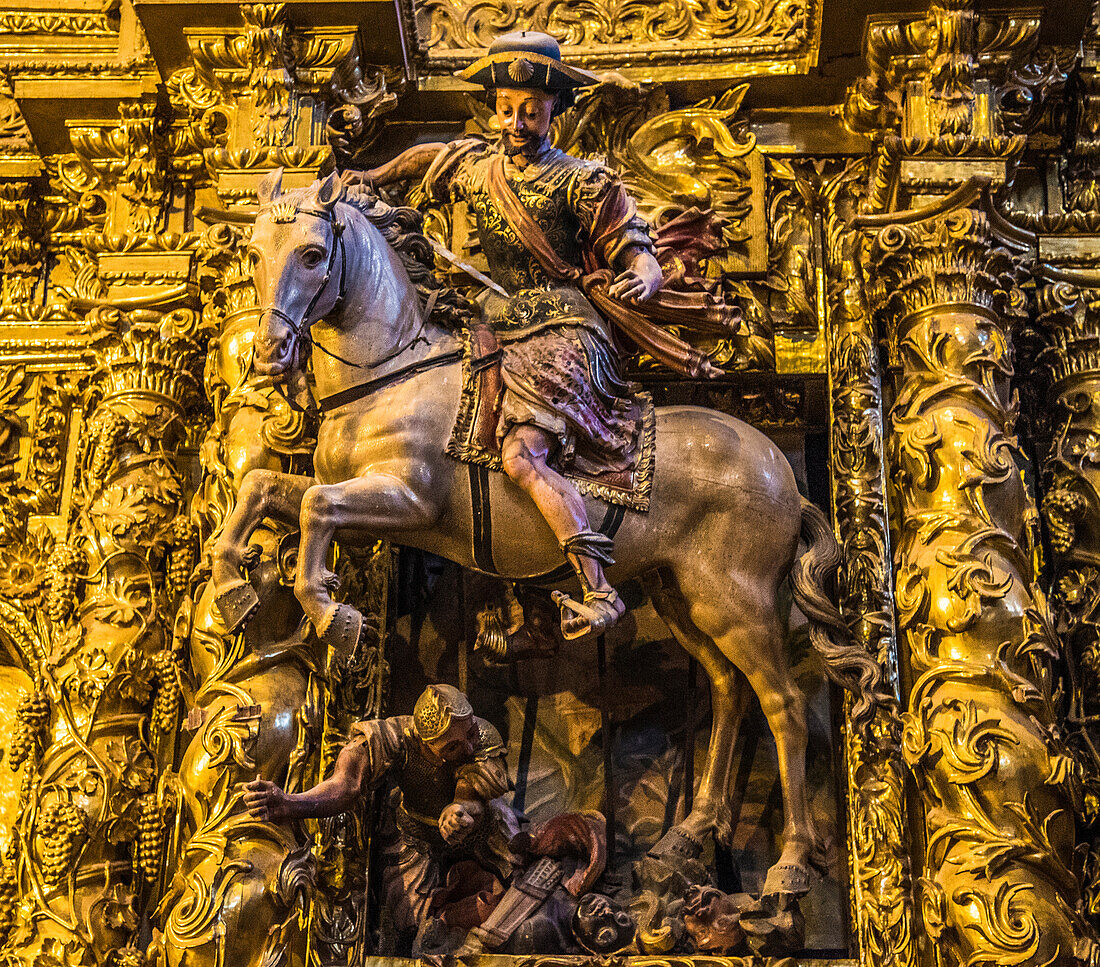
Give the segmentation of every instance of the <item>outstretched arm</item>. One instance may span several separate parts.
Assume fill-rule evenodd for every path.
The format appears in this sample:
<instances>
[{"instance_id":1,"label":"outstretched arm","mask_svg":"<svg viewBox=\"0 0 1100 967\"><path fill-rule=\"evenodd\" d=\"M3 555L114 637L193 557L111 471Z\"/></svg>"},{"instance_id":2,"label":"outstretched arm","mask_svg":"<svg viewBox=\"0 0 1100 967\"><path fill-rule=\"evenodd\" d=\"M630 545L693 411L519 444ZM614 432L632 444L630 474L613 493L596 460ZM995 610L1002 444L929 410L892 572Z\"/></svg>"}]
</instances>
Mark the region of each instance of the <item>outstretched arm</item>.
<instances>
[{"instance_id":1,"label":"outstretched arm","mask_svg":"<svg viewBox=\"0 0 1100 967\"><path fill-rule=\"evenodd\" d=\"M343 177L345 184L365 184L372 187L378 187L404 181L422 179L439 153L448 146L443 143L429 143L411 146L395 158L375 168L361 172L346 172Z\"/></svg>"},{"instance_id":2,"label":"outstretched arm","mask_svg":"<svg viewBox=\"0 0 1100 967\"><path fill-rule=\"evenodd\" d=\"M244 803L251 816L262 821L283 822L296 819L331 816L351 809L360 794L370 767L370 752L364 744L353 744L345 747L339 754L333 775L305 792L298 794L288 794L275 783L257 778L245 786Z\"/></svg>"}]
</instances>

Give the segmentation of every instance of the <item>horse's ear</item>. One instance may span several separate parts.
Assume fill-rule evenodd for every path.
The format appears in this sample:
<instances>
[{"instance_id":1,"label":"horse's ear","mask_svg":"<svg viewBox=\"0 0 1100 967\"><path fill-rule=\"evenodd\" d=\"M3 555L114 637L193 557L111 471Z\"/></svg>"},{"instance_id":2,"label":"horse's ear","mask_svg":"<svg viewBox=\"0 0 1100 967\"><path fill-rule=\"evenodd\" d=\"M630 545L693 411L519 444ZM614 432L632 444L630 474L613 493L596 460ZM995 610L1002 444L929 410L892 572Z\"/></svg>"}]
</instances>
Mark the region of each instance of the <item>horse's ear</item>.
<instances>
[{"instance_id":1,"label":"horse's ear","mask_svg":"<svg viewBox=\"0 0 1100 967\"><path fill-rule=\"evenodd\" d=\"M283 174L283 168L281 167L272 171L259 182L258 189L258 197L261 205L267 205L271 203L282 194L281 186Z\"/></svg>"},{"instance_id":2,"label":"horse's ear","mask_svg":"<svg viewBox=\"0 0 1100 967\"><path fill-rule=\"evenodd\" d=\"M317 199L324 210L331 211L343 193L343 184L337 172L333 171L326 178L321 181L317 191Z\"/></svg>"}]
</instances>

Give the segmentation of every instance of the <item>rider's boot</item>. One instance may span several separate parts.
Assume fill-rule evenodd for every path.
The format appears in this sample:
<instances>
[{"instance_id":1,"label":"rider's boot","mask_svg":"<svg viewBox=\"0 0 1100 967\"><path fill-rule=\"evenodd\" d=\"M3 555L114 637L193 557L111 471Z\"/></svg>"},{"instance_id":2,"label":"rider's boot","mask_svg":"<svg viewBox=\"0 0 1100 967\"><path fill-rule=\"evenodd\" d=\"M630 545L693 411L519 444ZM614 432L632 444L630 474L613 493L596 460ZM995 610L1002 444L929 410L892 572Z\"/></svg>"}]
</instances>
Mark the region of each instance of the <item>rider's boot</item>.
<instances>
[{"instance_id":1,"label":"rider's boot","mask_svg":"<svg viewBox=\"0 0 1100 967\"><path fill-rule=\"evenodd\" d=\"M583 602L578 602L559 592L555 592L554 599L562 609L561 627L563 636L568 640L576 639L588 633L600 634L614 625L625 612L625 606L614 589L606 580L602 566L614 564L611 554L613 543L607 536L591 530L584 530L561 541L560 546L563 553L576 572L583 590Z\"/></svg>"}]
</instances>

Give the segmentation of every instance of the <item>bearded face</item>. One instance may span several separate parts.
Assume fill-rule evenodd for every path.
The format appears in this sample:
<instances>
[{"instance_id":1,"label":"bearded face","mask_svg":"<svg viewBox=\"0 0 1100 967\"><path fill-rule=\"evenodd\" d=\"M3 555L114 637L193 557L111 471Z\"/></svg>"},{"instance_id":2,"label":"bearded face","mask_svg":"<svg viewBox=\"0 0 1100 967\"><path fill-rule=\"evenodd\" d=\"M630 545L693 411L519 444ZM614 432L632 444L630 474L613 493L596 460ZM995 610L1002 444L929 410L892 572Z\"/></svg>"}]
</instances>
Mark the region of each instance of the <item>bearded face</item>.
<instances>
[{"instance_id":1,"label":"bearded face","mask_svg":"<svg viewBox=\"0 0 1100 967\"><path fill-rule=\"evenodd\" d=\"M557 101L557 95L538 90L498 88L495 93L495 106L496 116L501 128L503 149L509 157L523 156L530 159L538 152L549 133Z\"/></svg>"}]
</instances>

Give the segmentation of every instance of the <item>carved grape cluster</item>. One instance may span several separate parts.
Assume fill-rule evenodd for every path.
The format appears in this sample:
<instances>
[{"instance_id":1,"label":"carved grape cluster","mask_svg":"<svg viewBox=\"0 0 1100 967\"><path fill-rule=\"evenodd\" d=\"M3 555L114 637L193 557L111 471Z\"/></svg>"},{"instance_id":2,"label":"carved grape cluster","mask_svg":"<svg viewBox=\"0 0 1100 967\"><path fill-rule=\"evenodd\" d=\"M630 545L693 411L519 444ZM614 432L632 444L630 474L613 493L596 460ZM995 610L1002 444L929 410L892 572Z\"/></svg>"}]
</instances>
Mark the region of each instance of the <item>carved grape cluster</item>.
<instances>
[{"instance_id":1,"label":"carved grape cluster","mask_svg":"<svg viewBox=\"0 0 1100 967\"><path fill-rule=\"evenodd\" d=\"M60 884L72 869L78 842L87 828L87 817L83 810L74 803L56 800L43 808L39 816L38 829L41 840L42 872L43 878L48 885Z\"/></svg>"},{"instance_id":2,"label":"carved grape cluster","mask_svg":"<svg viewBox=\"0 0 1100 967\"><path fill-rule=\"evenodd\" d=\"M46 576L48 588L45 603L46 614L55 625L63 621L71 614L76 603L78 584L78 572L83 564L82 554L70 544L62 542L55 545L47 562Z\"/></svg>"},{"instance_id":3,"label":"carved grape cluster","mask_svg":"<svg viewBox=\"0 0 1100 967\"><path fill-rule=\"evenodd\" d=\"M17 708L13 729L8 751L8 764L14 772L27 760L36 761L41 749L45 743L46 731L49 723L51 707L47 696L41 689L29 694L24 693Z\"/></svg>"},{"instance_id":4,"label":"carved grape cluster","mask_svg":"<svg viewBox=\"0 0 1100 967\"><path fill-rule=\"evenodd\" d=\"M91 479L102 482L115 457L117 445L127 431L128 421L116 411L107 410L98 417L93 428L95 447L89 469Z\"/></svg>"},{"instance_id":5,"label":"carved grape cluster","mask_svg":"<svg viewBox=\"0 0 1100 967\"><path fill-rule=\"evenodd\" d=\"M154 674L155 686L155 696L152 709L152 726L155 733L166 734L172 731L177 725L181 699L181 691L178 662L170 650L161 650L152 655L150 659Z\"/></svg>"},{"instance_id":6,"label":"carved grape cluster","mask_svg":"<svg viewBox=\"0 0 1100 967\"><path fill-rule=\"evenodd\" d=\"M189 518L180 515L173 522L172 529L173 533L172 548L169 558L167 576L168 585L171 592L176 595L184 595L188 592L190 578L196 563L196 545L197 537L196 528Z\"/></svg>"},{"instance_id":7,"label":"carved grape cluster","mask_svg":"<svg viewBox=\"0 0 1100 967\"><path fill-rule=\"evenodd\" d=\"M155 793L151 793L140 797L139 804L137 850L137 863L146 881L150 883L155 882L159 873L161 860L165 839L165 827L163 810Z\"/></svg>"}]
</instances>

